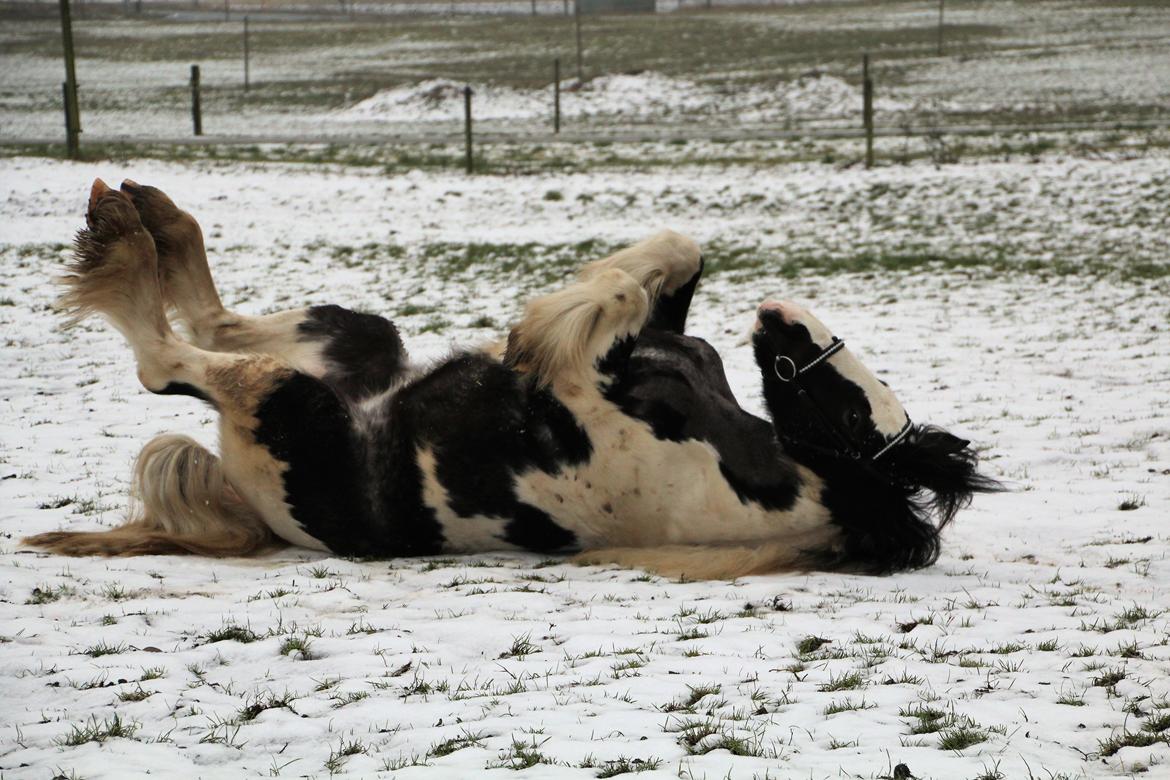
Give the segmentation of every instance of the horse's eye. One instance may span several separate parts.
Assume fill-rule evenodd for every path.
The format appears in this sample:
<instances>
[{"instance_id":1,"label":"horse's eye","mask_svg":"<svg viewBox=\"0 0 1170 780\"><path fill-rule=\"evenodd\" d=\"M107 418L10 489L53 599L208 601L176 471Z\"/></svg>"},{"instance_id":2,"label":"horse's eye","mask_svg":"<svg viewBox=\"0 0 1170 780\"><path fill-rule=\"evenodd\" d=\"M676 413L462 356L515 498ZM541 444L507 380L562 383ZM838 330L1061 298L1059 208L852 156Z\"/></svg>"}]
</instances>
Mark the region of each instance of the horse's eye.
<instances>
[{"instance_id":1,"label":"horse's eye","mask_svg":"<svg viewBox=\"0 0 1170 780\"><path fill-rule=\"evenodd\" d=\"M848 411L847 418L847 423L850 428L856 428L859 424L861 420L860 414L855 410L852 409Z\"/></svg>"}]
</instances>

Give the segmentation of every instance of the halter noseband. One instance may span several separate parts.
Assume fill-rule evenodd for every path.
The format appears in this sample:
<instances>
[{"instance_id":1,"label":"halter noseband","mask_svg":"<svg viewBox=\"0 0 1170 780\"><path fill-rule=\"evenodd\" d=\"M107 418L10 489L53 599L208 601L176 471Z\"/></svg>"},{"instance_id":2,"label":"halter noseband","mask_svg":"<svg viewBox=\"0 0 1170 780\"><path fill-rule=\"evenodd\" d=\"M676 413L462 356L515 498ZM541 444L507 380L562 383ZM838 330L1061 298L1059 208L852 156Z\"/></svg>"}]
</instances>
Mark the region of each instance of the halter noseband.
<instances>
[{"instance_id":1,"label":"halter noseband","mask_svg":"<svg viewBox=\"0 0 1170 780\"><path fill-rule=\"evenodd\" d=\"M798 390L798 395L807 400L825 428L829 430L843 447L836 454L844 454L854 459L860 459L862 455L861 448L856 446L848 432L843 432L824 410L801 380L802 376L826 361L845 346L845 341L834 336L830 345L821 351L817 356L804 366L798 368L792 358L786 355L777 355L774 361L774 373L783 383L794 383ZM869 456L869 460L876 461L905 439L912 428L912 422L907 414L907 420L898 433L873 454Z\"/></svg>"}]
</instances>

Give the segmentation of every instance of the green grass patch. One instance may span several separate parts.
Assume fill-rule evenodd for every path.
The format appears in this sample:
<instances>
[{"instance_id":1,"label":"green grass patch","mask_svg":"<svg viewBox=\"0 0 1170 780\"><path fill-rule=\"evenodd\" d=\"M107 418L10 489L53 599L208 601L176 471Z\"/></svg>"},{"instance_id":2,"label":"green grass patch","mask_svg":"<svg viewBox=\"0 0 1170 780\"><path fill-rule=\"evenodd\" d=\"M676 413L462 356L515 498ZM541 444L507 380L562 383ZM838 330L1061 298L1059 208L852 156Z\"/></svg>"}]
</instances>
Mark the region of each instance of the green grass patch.
<instances>
[{"instance_id":1,"label":"green grass patch","mask_svg":"<svg viewBox=\"0 0 1170 780\"><path fill-rule=\"evenodd\" d=\"M130 739L140 728L140 724L124 720L116 714L110 718L101 720L94 716L80 726L76 725L71 726L71 731L59 739L58 743L63 746L71 747L93 742L101 743L110 739L121 738Z\"/></svg>"},{"instance_id":2,"label":"green grass patch","mask_svg":"<svg viewBox=\"0 0 1170 780\"><path fill-rule=\"evenodd\" d=\"M227 624L219 628L211 631L206 634L204 638L206 643L214 643L224 641L233 641L243 643L249 643L257 641L262 638L248 627L232 624Z\"/></svg>"}]
</instances>

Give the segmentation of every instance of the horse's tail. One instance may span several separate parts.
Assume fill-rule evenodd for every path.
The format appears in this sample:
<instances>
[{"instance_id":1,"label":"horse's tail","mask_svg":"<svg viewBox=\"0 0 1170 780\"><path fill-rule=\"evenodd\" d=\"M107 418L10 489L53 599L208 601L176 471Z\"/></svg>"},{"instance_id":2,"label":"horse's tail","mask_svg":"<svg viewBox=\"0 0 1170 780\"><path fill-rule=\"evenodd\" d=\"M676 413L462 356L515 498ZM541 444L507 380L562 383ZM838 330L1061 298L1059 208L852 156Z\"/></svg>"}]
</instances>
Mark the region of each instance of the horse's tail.
<instances>
[{"instance_id":1,"label":"horse's tail","mask_svg":"<svg viewBox=\"0 0 1170 780\"><path fill-rule=\"evenodd\" d=\"M117 556L190 553L212 556L241 556L255 553L277 541L259 516L239 495L225 478L220 459L189 437L175 434L157 436L143 448L136 460L132 485L133 508L128 522L106 532L52 532L25 538L24 543L60 554Z\"/></svg>"},{"instance_id":2,"label":"horse's tail","mask_svg":"<svg viewBox=\"0 0 1170 780\"><path fill-rule=\"evenodd\" d=\"M801 548L800 538L751 544L705 545L671 545L656 547L623 547L589 550L574 556L574 562L585 565L602 564L614 564L625 567L643 569L663 576L696 580L733 579L744 576L800 571L816 568L821 555Z\"/></svg>"}]
</instances>

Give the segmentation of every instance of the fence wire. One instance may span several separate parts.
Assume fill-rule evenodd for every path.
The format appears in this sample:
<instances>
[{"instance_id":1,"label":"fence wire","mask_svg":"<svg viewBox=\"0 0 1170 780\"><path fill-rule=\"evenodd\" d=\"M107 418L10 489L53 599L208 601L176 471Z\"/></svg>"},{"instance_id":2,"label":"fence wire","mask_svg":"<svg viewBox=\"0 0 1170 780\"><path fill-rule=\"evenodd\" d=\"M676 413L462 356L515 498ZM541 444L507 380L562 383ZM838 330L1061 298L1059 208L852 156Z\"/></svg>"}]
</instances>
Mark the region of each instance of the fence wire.
<instances>
[{"instance_id":1,"label":"fence wire","mask_svg":"<svg viewBox=\"0 0 1170 780\"><path fill-rule=\"evenodd\" d=\"M871 55L875 133L961 132L986 128L1164 126L1170 121L1170 5L1159 2L1084 2L1019 4L984 2L722 2L658 0L653 13L596 14L567 0L451 0L447 2L224 0L73 2L82 141L190 141L199 120L205 139L224 141L376 142L380 139L420 141L460 138L464 125L463 87L472 87L476 130L489 140L551 136L557 92L563 138L757 138L860 133L863 127L861 58ZM57 142L63 137L61 35L56 1L0 3L0 143ZM200 66L199 117L194 117L191 65ZM559 59L561 82L553 89L554 65Z\"/></svg>"}]
</instances>

